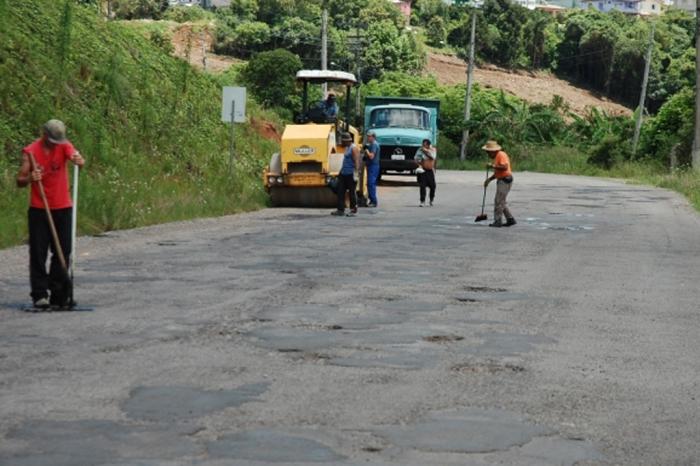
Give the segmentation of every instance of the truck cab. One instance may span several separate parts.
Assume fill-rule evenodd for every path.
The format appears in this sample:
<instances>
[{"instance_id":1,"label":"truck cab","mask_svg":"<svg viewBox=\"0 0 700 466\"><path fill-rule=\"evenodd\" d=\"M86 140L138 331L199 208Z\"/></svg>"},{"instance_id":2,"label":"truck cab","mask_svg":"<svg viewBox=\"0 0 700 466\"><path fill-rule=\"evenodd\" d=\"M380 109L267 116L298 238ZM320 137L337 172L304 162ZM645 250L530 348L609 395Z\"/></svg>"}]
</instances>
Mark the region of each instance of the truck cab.
<instances>
[{"instance_id":1,"label":"truck cab","mask_svg":"<svg viewBox=\"0 0 700 466\"><path fill-rule=\"evenodd\" d=\"M389 172L395 172L399 174L413 173L417 167L414 158L424 139L429 139L433 145L437 141L437 125L439 110L439 101L432 99L421 99L398 97L384 97L370 96L365 99L364 122L365 131L373 130L380 145L380 169L382 174Z\"/></svg>"}]
</instances>

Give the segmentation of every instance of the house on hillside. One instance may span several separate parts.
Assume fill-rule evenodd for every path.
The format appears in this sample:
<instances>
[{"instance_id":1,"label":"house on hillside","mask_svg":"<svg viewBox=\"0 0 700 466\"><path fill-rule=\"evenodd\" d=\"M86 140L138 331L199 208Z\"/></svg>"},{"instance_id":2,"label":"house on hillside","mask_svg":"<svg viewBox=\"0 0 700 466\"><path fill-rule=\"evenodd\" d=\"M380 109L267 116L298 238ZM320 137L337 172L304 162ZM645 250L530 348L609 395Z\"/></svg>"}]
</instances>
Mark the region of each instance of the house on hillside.
<instances>
[{"instance_id":1,"label":"house on hillside","mask_svg":"<svg viewBox=\"0 0 700 466\"><path fill-rule=\"evenodd\" d=\"M663 5L665 5L664 0L582 0L581 6L585 8L594 8L602 12L608 12L616 10L626 14L643 16L658 15L662 14Z\"/></svg>"},{"instance_id":2,"label":"house on hillside","mask_svg":"<svg viewBox=\"0 0 700 466\"><path fill-rule=\"evenodd\" d=\"M561 14L567 11L567 8L558 5L544 4L537 4L534 9L554 16Z\"/></svg>"}]
</instances>

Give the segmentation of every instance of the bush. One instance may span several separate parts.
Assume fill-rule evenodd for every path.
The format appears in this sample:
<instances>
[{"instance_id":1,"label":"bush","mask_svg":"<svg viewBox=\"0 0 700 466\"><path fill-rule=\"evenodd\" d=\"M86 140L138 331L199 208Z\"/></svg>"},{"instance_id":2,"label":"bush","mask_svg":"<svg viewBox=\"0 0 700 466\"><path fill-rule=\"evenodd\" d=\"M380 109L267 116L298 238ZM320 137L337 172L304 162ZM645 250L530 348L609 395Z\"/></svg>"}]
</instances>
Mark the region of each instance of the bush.
<instances>
[{"instance_id":1,"label":"bush","mask_svg":"<svg viewBox=\"0 0 700 466\"><path fill-rule=\"evenodd\" d=\"M172 39L170 35L158 29L153 29L150 33L149 39L154 45L162 50L168 54L172 54L174 50L174 47L172 43Z\"/></svg>"},{"instance_id":2,"label":"bush","mask_svg":"<svg viewBox=\"0 0 700 466\"><path fill-rule=\"evenodd\" d=\"M163 10L162 11L162 6L158 0L112 0L112 8L114 13L117 18L130 20L135 19L141 19L148 18L159 19Z\"/></svg>"},{"instance_id":3,"label":"bush","mask_svg":"<svg viewBox=\"0 0 700 466\"><path fill-rule=\"evenodd\" d=\"M264 104L268 106L284 107L292 102L292 97L295 92L295 75L302 67L302 62L298 56L284 49L277 49L272 51L262 52L252 57L250 61L242 71L241 76L248 85L255 96Z\"/></svg>"},{"instance_id":4,"label":"bush","mask_svg":"<svg viewBox=\"0 0 700 466\"><path fill-rule=\"evenodd\" d=\"M621 140L617 135L608 135L600 143L593 148L588 159L588 163L602 168L609 169L617 165L630 158L631 154L631 148L628 140Z\"/></svg>"},{"instance_id":5,"label":"bush","mask_svg":"<svg viewBox=\"0 0 700 466\"><path fill-rule=\"evenodd\" d=\"M164 15L164 19L174 21L179 23L200 21L200 20L213 18L214 15L198 6L193 6L189 7L183 6L176 6L168 9Z\"/></svg>"}]
</instances>

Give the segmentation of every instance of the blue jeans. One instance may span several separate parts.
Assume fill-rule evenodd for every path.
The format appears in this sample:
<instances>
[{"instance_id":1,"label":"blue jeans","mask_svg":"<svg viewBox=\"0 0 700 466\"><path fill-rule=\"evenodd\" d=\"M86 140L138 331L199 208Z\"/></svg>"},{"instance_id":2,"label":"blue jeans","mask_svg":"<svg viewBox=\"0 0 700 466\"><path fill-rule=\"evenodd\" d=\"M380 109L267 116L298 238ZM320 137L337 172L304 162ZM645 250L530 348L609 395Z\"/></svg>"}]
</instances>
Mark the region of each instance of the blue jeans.
<instances>
[{"instance_id":1,"label":"blue jeans","mask_svg":"<svg viewBox=\"0 0 700 466\"><path fill-rule=\"evenodd\" d=\"M380 172L380 168L378 163L376 164L372 164L367 166L367 180L368 196L371 203L376 205L378 204L377 195L377 183Z\"/></svg>"}]
</instances>

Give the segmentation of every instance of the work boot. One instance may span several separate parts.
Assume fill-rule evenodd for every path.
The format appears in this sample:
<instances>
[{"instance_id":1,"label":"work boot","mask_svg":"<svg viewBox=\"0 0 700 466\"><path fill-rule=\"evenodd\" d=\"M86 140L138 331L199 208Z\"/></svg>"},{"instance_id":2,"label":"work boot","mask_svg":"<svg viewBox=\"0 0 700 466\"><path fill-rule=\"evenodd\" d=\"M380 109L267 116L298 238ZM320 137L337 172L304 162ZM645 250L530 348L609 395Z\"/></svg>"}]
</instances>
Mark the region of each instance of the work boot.
<instances>
[{"instance_id":1,"label":"work boot","mask_svg":"<svg viewBox=\"0 0 700 466\"><path fill-rule=\"evenodd\" d=\"M419 207L425 207L425 202L420 202Z\"/></svg>"},{"instance_id":2,"label":"work boot","mask_svg":"<svg viewBox=\"0 0 700 466\"><path fill-rule=\"evenodd\" d=\"M514 218L508 218L505 225L503 226L508 227L518 224Z\"/></svg>"},{"instance_id":3,"label":"work boot","mask_svg":"<svg viewBox=\"0 0 700 466\"><path fill-rule=\"evenodd\" d=\"M375 203L370 202L367 207L372 208L376 208L377 206L377 204Z\"/></svg>"},{"instance_id":4,"label":"work boot","mask_svg":"<svg viewBox=\"0 0 700 466\"><path fill-rule=\"evenodd\" d=\"M344 210L336 210L331 212L331 215L336 216L344 216L345 214Z\"/></svg>"},{"instance_id":5,"label":"work boot","mask_svg":"<svg viewBox=\"0 0 700 466\"><path fill-rule=\"evenodd\" d=\"M47 297L43 297L33 301L33 306L38 309L48 309L50 305L49 301Z\"/></svg>"},{"instance_id":6,"label":"work boot","mask_svg":"<svg viewBox=\"0 0 700 466\"><path fill-rule=\"evenodd\" d=\"M431 205L431 208L434 204L432 199L429 204L430 207Z\"/></svg>"},{"instance_id":7,"label":"work boot","mask_svg":"<svg viewBox=\"0 0 700 466\"><path fill-rule=\"evenodd\" d=\"M499 227L499 228L503 226L502 222L498 221L496 221L488 225L491 227Z\"/></svg>"},{"instance_id":8,"label":"work boot","mask_svg":"<svg viewBox=\"0 0 700 466\"><path fill-rule=\"evenodd\" d=\"M354 208L350 210L347 215L349 217L354 217L357 213L357 208Z\"/></svg>"}]
</instances>

